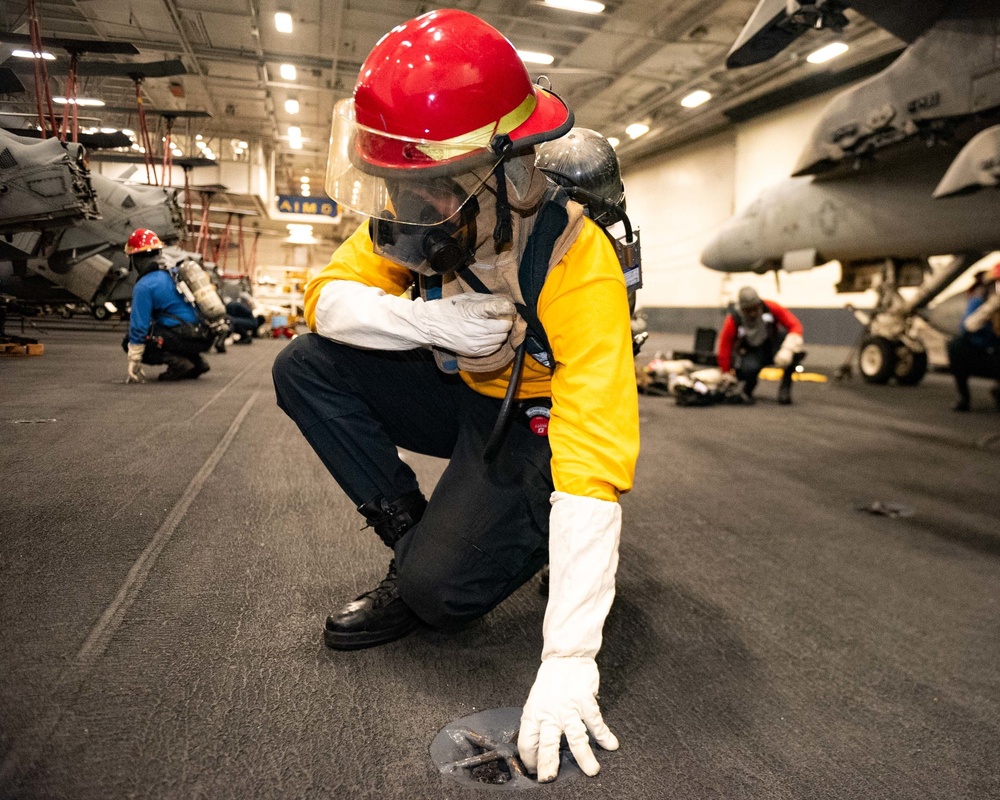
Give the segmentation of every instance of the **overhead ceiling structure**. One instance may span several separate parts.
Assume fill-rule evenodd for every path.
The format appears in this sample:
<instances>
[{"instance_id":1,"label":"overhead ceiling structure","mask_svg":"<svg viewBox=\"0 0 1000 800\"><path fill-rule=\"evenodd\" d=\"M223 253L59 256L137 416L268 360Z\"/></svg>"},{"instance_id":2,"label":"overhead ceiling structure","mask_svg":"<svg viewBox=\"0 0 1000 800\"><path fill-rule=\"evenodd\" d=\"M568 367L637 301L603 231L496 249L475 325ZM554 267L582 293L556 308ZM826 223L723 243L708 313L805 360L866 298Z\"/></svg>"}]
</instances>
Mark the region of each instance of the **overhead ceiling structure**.
<instances>
[{"instance_id":1,"label":"overhead ceiling structure","mask_svg":"<svg viewBox=\"0 0 1000 800\"><path fill-rule=\"evenodd\" d=\"M184 73L142 78L140 88L147 110L188 112L175 120L179 130L212 143L213 157L239 160L253 146L275 159L277 193L298 193L303 175L318 189L322 182L333 104L351 93L362 62L379 38L396 25L438 6L397 0L35 0L43 45L55 38L131 41L139 55L81 54L77 96L103 100L105 106L79 109L93 127L136 130L136 86L126 67L116 76L86 66L91 61L137 64L181 61ZM859 17L840 35L825 32L803 39L778 59L737 70L725 69L725 56L757 3L753 0L606 0L602 12L591 14L554 8L541 0L457 0L446 5L475 13L502 31L519 50L550 55L550 65L526 64L532 77L544 76L575 112L577 123L619 140L618 151L624 165L718 130L735 120L771 108L805 92L834 87L839 76L854 76L900 49L900 42ZM0 58L19 75L27 91L0 95L0 113L20 114L28 121L36 109L30 59L8 57L18 46L0 38ZM9 0L0 6L0 30L7 33L28 33L27 3ZM838 37L851 48L836 60L821 65L807 62L806 55ZM53 94L61 94L68 54L53 46L54 61L48 61ZM286 14L292 30L283 33L275 23L277 13ZM11 87L0 80L0 92Z\"/></svg>"}]
</instances>

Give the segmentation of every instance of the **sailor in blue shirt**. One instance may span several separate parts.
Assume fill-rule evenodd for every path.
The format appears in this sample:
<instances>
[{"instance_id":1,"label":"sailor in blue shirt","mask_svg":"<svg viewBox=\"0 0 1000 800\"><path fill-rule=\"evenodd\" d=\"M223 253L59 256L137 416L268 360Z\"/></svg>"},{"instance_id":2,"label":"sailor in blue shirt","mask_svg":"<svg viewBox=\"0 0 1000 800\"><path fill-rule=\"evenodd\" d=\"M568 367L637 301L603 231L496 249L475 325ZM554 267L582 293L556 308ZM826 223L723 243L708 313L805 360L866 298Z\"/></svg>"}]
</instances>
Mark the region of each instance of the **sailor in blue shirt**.
<instances>
[{"instance_id":1,"label":"sailor in blue shirt","mask_svg":"<svg viewBox=\"0 0 1000 800\"><path fill-rule=\"evenodd\" d=\"M991 391L996 407L1000 411L1000 264L998 264L971 290L960 332L948 343L949 367L954 377L958 396L953 410L964 412L971 409L969 378L975 376L994 379L997 383Z\"/></svg>"},{"instance_id":2,"label":"sailor in blue shirt","mask_svg":"<svg viewBox=\"0 0 1000 800\"><path fill-rule=\"evenodd\" d=\"M210 369L201 354L212 342L202 331L197 310L179 292L171 275L161 267L162 242L152 230L139 229L130 236L125 249L140 276L133 289L129 332L124 343L128 356L127 383L142 382L145 376L142 365L167 364L167 370L158 376L158 380L175 380L196 378Z\"/></svg>"}]
</instances>

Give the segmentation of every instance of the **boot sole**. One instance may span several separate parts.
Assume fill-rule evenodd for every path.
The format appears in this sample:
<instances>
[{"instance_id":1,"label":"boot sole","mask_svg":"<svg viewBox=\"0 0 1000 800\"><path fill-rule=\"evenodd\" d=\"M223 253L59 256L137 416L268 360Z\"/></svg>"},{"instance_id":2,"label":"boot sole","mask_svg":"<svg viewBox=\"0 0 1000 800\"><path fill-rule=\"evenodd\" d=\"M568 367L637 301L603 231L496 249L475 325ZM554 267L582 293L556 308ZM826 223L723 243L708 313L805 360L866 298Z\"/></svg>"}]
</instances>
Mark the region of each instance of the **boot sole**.
<instances>
[{"instance_id":1,"label":"boot sole","mask_svg":"<svg viewBox=\"0 0 1000 800\"><path fill-rule=\"evenodd\" d=\"M324 627L324 642L327 647L338 650L358 650L389 643L402 638L420 627L420 621L413 621L387 630L350 632L334 631Z\"/></svg>"}]
</instances>

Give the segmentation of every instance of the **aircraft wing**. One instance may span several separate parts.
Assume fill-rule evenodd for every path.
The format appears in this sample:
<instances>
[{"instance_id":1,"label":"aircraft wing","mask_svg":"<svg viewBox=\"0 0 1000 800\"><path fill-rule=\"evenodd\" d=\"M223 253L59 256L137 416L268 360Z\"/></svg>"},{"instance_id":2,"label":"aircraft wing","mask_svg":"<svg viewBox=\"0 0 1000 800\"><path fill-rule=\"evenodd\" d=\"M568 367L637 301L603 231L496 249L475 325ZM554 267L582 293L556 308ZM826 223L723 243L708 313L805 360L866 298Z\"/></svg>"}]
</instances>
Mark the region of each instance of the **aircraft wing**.
<instances>
[{"instance_id":1,"label":"aircraft wing","mask_svg":"<svg viewBox=\"0 0 1000 800\"><path fill-rule=\"evenodd\" d=\"M818 28L844 29L848 21L843 11L851 8L907 43L911 43L940 17L949 4L949 0L928 0L918 3L907 0L761 0L726 57L726 67L733 68L747 66L768 60L787 47L806 31Z\"/></svg>"}]
</instances>

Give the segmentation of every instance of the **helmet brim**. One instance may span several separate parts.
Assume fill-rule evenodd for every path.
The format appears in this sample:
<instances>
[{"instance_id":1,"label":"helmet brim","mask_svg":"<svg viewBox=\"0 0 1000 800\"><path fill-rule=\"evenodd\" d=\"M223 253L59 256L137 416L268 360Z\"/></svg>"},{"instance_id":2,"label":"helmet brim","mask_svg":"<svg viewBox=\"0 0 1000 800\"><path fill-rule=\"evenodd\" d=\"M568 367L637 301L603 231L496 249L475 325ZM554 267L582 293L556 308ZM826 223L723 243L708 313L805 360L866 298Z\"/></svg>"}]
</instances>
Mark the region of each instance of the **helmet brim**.
<instances>
[{"instance_id":1,"label":"helmet brim","mask_svg":"<svg viewBox=\"0 0 1000 800\"><path fill-rule=\"evenodd\" d=\"M554 93L535 85L536 107L527 120L508 134L517 152L549 140L558 138L569 132L574 123L574 116L563 101Z\"/></svg>"}]
</instances>

